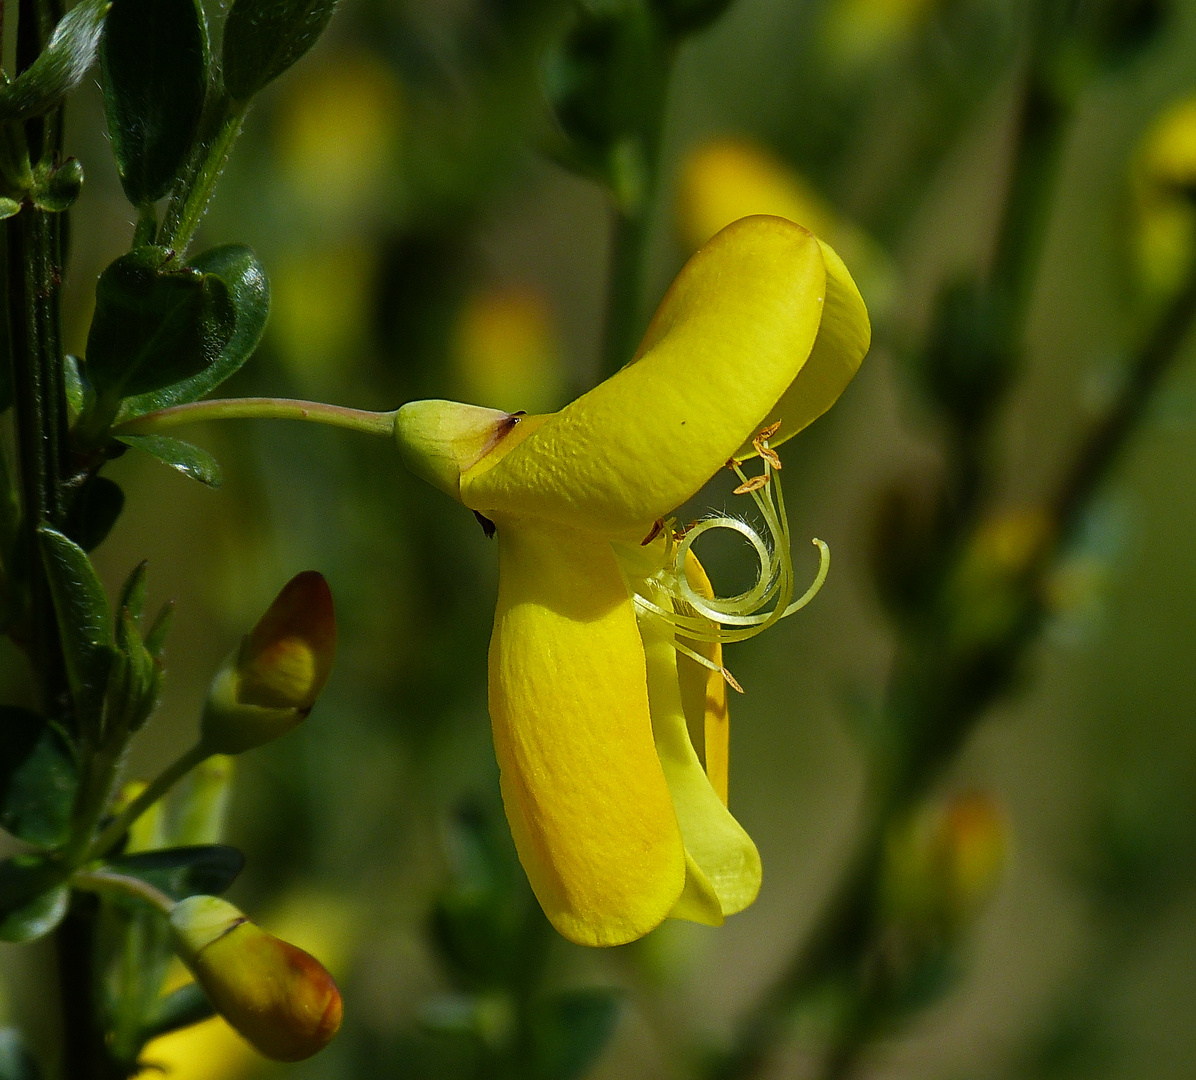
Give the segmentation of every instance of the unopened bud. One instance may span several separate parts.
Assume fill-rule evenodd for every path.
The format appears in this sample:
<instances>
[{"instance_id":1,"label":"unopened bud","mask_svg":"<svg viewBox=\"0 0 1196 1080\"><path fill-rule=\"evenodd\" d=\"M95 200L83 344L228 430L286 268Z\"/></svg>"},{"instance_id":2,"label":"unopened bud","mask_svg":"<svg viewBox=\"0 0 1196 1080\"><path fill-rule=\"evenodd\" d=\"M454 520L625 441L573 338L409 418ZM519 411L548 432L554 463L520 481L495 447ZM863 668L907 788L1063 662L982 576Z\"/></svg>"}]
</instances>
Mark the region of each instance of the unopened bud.
<instances>
[{"instance_id":1,"label":"unopened bud","mask_svg":"<svg viewBox=\"0 0 1196 1080\"><path fill-rule=\"evenodd\" d=\"M997 801L985 792L958 793L942 803L923 809L890 836L882 894L886 916L893 921L932 932L952 934L973 920L995 892L1007 862L1009 842L1007 821Z\"/></svg>"},{"instance_id":2,"label":"unopened bud","mask_svg":"<svg viewBox=\"0 0 1196 1080\"><path fill-rule=\"evenodd\" d=\"M262 618L217 673L210 688L201 727L202 746L212 754L236 754L274 740L301 722L309 713L330 674L335 652L336 628L332 597L323 575L308 570L294 577L283 589Z\"/></svg>"},{"instance_id":3,"label":"unopened bud","mask_svg":"<svg viewBox=\"0 0 1196 1080\"><path fill-rule=\"evenodd\" d=\"M176 950L219 1014L264 1056L279 1061L301 1061L322 1049L336 1033L342 1020L342 1001L335 983L320 963L306 952L261 930L230 903L212 896L194 896L177 903L169 917Z\"/></svg>"},{"instance_id":4,"label":"unopened bud","mask_svg":"<svg viewBox=\"0 0 1196 1080\"><path fill-rule=\"evenodd\" d=\"M475 465L515 429L521 420L520 415L443 400L423 400L408 403L399 409L395 425L395 435L403 463L410 472L459 500L461 476Z\"/></svg>"}]
</instances>

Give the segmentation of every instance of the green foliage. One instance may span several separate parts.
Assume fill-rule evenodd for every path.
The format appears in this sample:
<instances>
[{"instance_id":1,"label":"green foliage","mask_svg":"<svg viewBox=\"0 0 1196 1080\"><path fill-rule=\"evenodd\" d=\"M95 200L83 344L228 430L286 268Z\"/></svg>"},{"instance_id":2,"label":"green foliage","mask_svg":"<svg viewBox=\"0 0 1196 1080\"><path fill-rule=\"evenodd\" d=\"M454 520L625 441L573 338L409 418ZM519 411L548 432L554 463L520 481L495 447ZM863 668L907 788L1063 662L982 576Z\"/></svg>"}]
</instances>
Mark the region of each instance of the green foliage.
<instances>
[{"instance_id":1,"label":"green foliage","mask_svg":"<svg viewBox=\"0 0 1196 1080\"><path fill-rule=\"evenodd\" d=\"M207 25L202 7L194 0L115 0L106 24L100 50L108 130L121 182L129 201L138 206L155 201L167 193L188 156L199 127L208 86L210 61Z\"/></svg>"},{"instance_id":2,"label":"green foliage","mask_svg":"<svg viewBox=\"0 0 1196 1080\"><path fill-rule=\"evenodd\" d=\"M40 1080L41 1072L19 1033L13 1028L0 1029L0 1080Z\"/></svg>"},{"instance_id":3,"label":"green foliage","mask_svg":"<svg viewBox=\"0 0 1196 1080\"><path fill-rule=\"evenodd\" d=\"M92 474L82 484L70 502L62 531L85 551L90 552L101 544L117 521L125 505L125 494L117 483L108 478Z\"/></svg>"},{"instance_id":4,"label":"green foliage","mask_svg":"<svg viewBox=\"0 0 1196 1080\"><path fill-rule=\"evenodd\" d=\"M80 718L92 724L99 724L114 654L115 644L113 622L105 592L85 551L63 534L43 525L38 531L42 555L56 613L71 694Z\"/></svg>"},{"instance_id":5,"label":"green foliage","mask_svg":"<svg viewBox=\"0 0 1196 1080\"><path fill-rule=\"evenodd\" d=\"M121 407L120 418L126 420L160 409L199 399L213 390L240 369L255 351L264 331L269 311L269 285L264 269L252 251L244 245L229 244L212 248L191 259L190 266L204 274L218 277L228 288L234 310L234 323L231 335L211 364L190 377L155 390L127 398Z\"/></svg>"},{"instance_id":6,"label":"green foliage","mask_svg":"<svg viewBox=\"0 0 1196 1080\"><path fill-rule=\"evenodd\" d=\"M530 1076L537 1080L576 1080L585 1075L614 1032L618 1020L621 994L612 990L595 989L561 992L536 1005L531 1030L533 1034L532 1069Z\"/></svg>"},{"instance_id":7,"label":"green foliage","mask_svg":"<svg viewBox=\"0 0 1196 1080\"><path fill-rule=\"evenodd\" d=\"M159 1036L203 1021L215 1015L215 1011L209 1000L197 983L190 982L163 996L156 1002L153 1011L146 1017L139 1038L143 1043Z\"/></svg>"},{"instance_id":8,"label":"green foliage","mask_svg":"<svg viewBox=\"0 0 1196 1080\"><path fill-rule=\"evenodd\" d=\"M104 869L147 882L177 901L193 895L220 895L228 889L243 869L245 860L241 852L229 845L213 844L161 849L121 856L107 861Z\"/></svg>"},{"instance_id":9,"label":"green foliage","mask_svg":"<svg viewBox=\"0 0 1196 1080\"><path fill-rule=\"evenodd\" d=\"M72 809L78 782L78 768L70 741L58 726L30 711L11 706L0 706L0 826L19 839L39 847L52 848L64 844L69 836Z\"/></svg>"},{"instance_id":10,"label":"green foliage","mask_svg":"<svg viewBox=\"0 0 1196 1080\"><path fill-rule=\"evenodd\" d=\"M15 79L0 88L0 120L21 120L44 114L59 103L66 93L78 85L94 61L110 0L83 0L60 20L45 48L34 62Z\"/></svg>"},{"instance_id":11,"label":"green foliage","mask_svg":"<svg viewBox=\"0 0 1196 1080\"><path fill-rule=\"evenodd\" d=\"M730 7L733 0L652 0L652 5L671 32L677 35L686 35L698 32L711 26Z\"/></svg>"},{"instance_id":12,"label":"green foliage","mask_svg":"<svg viewBox=\"0 0 1196 1080\"><path fill-rule=\"evenodd\" d=\"M337 5L337 0L236 0L225 24L223 43L223 65L225 86L234 99L246 101L284 72L309 50L326 27Z\"/></svg>"},{"instance_id":13,"label":"green foliage","mask_svg":"<svg viewBox=\"0 0 1196 1080\"><path fill-rule=\"evenodd\" d=\"M83 185L84 173L82 165L77 159L72 157L59 164L48 162L38 166L34 173L34 182L31 197L34 206L41 210L59 214L73 206Z\"/></svg>"},{"instance_id":14,"label":"green foliage","mask_svg":"<svg viewBox=\"0 0 1196 1080\"><path fill-rule=\"evenodd\" d=\"M53 930L65 915L69 904L70 890L62 881L62 870L37 856L17 855L0 863L0 941L20 943L36 940Z\"/></svg>"},{"instance_id":15,"label":"green foliage","mask_svg":"<svg viewBox=\"0 0 1196 1080\"><path fill-rule=\"evenodd\" d=\"M164 435L121 435L119 440L126 445L146 453L190 478L213 488L219 487L222 481L221 469L215 458L205 450L187 442Z\"/></svg>"},{"instance_id":16,"label":"green foliage","mask_svg":"<svg viewBox=\"0 0 1196 1080\"><path fill-rule=\"evenodd\" d=\"M96 310L88 337L85 373L96 395L93 415L84 422L87 432L98 435L116 415L122 398L157 390L193 376L217 362L233 336L237 316L231 291L218 275L177 263L171 250L150 246L137 248L113 262L100 277L96 293Z\"/></svg>"}]
</instances>

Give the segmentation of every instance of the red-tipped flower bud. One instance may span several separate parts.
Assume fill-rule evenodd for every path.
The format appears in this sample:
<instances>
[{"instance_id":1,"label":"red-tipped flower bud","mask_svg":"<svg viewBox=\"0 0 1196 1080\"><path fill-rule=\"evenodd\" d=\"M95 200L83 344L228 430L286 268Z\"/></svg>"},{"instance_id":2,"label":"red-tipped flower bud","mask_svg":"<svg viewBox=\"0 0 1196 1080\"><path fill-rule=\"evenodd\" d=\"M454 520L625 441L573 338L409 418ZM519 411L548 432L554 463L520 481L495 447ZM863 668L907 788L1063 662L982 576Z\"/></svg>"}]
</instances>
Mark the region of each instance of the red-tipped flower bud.
<instances>
[{"instance_id":1,"label":"red-tipped flower bud","mask_svg":"<svg viewBox=\"0 0 1196 1080\"><path fill-rule=\"evenodd\" d=\"M332 596L324 577L314 570L298 574L282 590L269 609L215 676L208 695L201 731L203 747L212 753L235 754L269 742L290 730L306 717L330 675L336 647L336 628Z\"/></svg>"},{"instance_id":2,"label":"red-tipped flower bud","mask_svg":"<svg viewBox=\"0 0 1196 1080\"><path fill-rule=\"evenodd\" d=\"M316 959L298 948L261 930L230 903L212 896L192 896L175 905L169 917L176 950L219 1014L264 1056L279 1061L298 1061L314 1055L334 1037L342 1020L342 1000L333 979Z\"/></svg>"},{"instance_id":3,"label":"red-tipped flower bud","mask_svg":"<svg viewBox=\"0 0 1196 1080\"><path fill-rule=\"evenodd\" d=\"M994 895L1008 859L1009 830L1005 815L994 797L984 792L972 791L955 794L944 802L925 807L891 835L887 854L884 887L885 907L890 918L919 923L953 933L967 925Z\"/></svg>"}]
</instances>

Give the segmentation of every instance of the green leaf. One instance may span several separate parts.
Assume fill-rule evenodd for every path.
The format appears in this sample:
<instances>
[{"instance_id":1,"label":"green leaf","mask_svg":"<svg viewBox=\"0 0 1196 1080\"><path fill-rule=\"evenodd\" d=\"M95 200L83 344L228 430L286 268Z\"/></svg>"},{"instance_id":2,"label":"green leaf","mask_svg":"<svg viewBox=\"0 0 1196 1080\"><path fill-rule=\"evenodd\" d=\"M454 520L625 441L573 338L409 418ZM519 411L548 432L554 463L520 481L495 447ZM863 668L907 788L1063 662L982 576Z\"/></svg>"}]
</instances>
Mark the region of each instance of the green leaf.
<instances>
[{"instance_id":1,"label":"green leaf","mask_svg":"<svg viewBox=\"0 0 1196 1080\"><path fill-rule=\"evenodd\" d=\"M100 716L114 652L114 628L105 592L85 551L63 534L43 525L38 531L62 641L65 663L73 699L81 718L96 721Z\"/></svg>"},{"instance_id":2,"label":"green leaf","mask_svg":"<svg viewBox=\"0 0 1196 1080\"><path fill-rule=\"evenodd\" d=\"M69 902L70 889L62 882L63 875L60 868L48 864L37 856L19 855L0 863L0 941L22 943L38 939L53 930L65 915Z\"/></svg>"},{"instance_id":3,"label":"green leaf","mask_svg":"<svg viewBox=\"0 0 1196 1080\"><path fill-rule=\"evenodd\" d=\"M135 620L139 621L143 614L147 588L148 560L142 560L129 575L122 589L119 601L119 608L126 610Z\"/></svg>"},{"instance_id":4,"label":"green leaf","mask_svg":"<svg viewBox=\"0 0 1196 1080\"><path fill-rule=\"evenodd\" d=\"M101 544L117 521L124 507L125 497L121 488L112 480L99 476L91 476L75 494L69 506L63 526L63 532L89 553Z\"/></svg>"},{"instance_id":5,"label":"green leaf","mask_svg":"<svg viewBox=\"0 0 1196 1080\"><path fill-rule=\"evenodd\" d=\"M5 196L0 196L0 220L15 216L21 209L21 202L12 198Z\"/></svg>"},{"instance_id":6,"label":"green leaf","mask_svg":"<svg viewBox=\"0 0 1196 1080\"><path fill-rule=\"evenodd\" d=\"M32 64L14 80L0 88L0 121L21 120L43 114L56 105L64 95L79 83L94 61L109 0L83 0L61 19L42 52Z\"/></svg>"},{"instance_id":7,"label":"green leaf","mask_svg":"<svg viewBox=\"0 0 1196 1080\"><path fill-rule=\"evenodd\" d=\"M34 186L30 196L33 205L42 210L57 213L64 212L74 204L81 190L84 180L84 169L78 159L71 157L57 165L39 166L35 171Z\"/></svg>"},{"instance_id":8,"label":"green leaf","mask_svg":"<svg viewBox=\"0 0 1196 1080\"><path fill-rule=\"evenodd\" d=\"M540 1004L531 1029L533 1033L533 1075L536 1080L575 1080L584 1074L602 1051L614 1030L618 1019L620 996L617 991L596 989L562 992Z\"/></svg>"},{"instance_id":9,"label":"green leaf","mask_svg":"<svg viewBox=\"0 0 1196 1080\"><path fill-rule=\"evenodd\" d=\"M174 600L169 600L162 606L146 634L144 639L147 651L156 659L160 659L174 611Z\"/></svg>"},{"instance_id":10,"label":"green leaf","mask_svg":"<svg viewBox=\"0 0 1196 1080\"><path fill-rule=\"evenodd\" d=\"M286 70L310 49L327 25L336 7L337 0L235 0L225 25L223 39L224 84L234 99L247 100Z\"/></svg>"},{"instance_id":11,"label":"green leaf","mask_svg":"<svg viewBox=\"0 0 1196 1080\"><path fill-rule=\"evenodd\" d=\"M208 452L190 443L164 435L121 435L118 440L129 446L147 453L187 476L213 488L219 487L222 482L222 472L216 459Z\"/></svg>"},{"instance_id":12,"label":"green leaf","mask_svg":"<svg viewBox=\"0 0 1196 1080\"><path fill-rule=\"evenodd\" d=\"M235 311L235 323L232 335L216 362L191 377L152 392L126 399L119 414L122 421L156 410L196 400L209 393L241 368L254 352L265 329L269 308L269 287L265 271L251 249L243 245L229 244L205 251L191 260L190 266L206 274L214 274L228 286Z\"/></svg>"},{"instance_id":13,"label":"green leaf","mask_svg":"<svg viewBox=\"0 0 1196 1080\"><path fill-rule=\"evenodd\" d=\"M215 1009L197 983L190 982L159 999L154 1010L146 1019L141 1033L144 1042L205 1020L215 1015ZM5 1080L1 1072L0 1080Z\"/></svg>"},{"instance_id":14,"label":"green leaf","mask_svg":"<svg viewBox=\"0 0 1196 1080\"><path fill-rule=\"evenodd\" d=\"M27 843L46 848L61 846L68 839L74 798L78 782L78 770L71 744L60 729L35 713L15 707L0 706L0 826Z\"/></svg>"},{"instance_id":15,"label":"green leaf","mask_svg":"<svg viewBox=\"0 0 1196 1080\"><path fill-rule=\"evenodd\" d=\"M68 408L72 422L84 410L90 391L90 387L87 383L80 369L80 359L72 354L65 354L63 367L65 386L65 392Z\"/></svg>"},{"instance_id":16,"label":"green leaf","mask_svg":"<svg viewBox=\"0 0 1196 1080\"><path fill-rule=\"evenodd\" d=\"M40 1080L41 1073L34 1059L26 1046L20 1033L14 1028L0 1029L0 1080Z\"/></svg>"},{"instance_id":17,"label":"green leaf","mask_svg":"<svg viewBox=\"0 0 1196 1080\"><path fill-rule=\"evenodd\" d=\"M122 397L142 394L195 375L217 361L233 336L236 315L229 289L217 275L175 263L171 253L159 247L138 247L106 267L97 284L96 308L88 338L85 370L97 396L95 415L87 425L93 435L116 415Z\"/></svg>"},{"instance_id":18,"label":"green leaf","mask_svg":"<svg viewBox=\"0 0 1196 1080\"><path fill-rule=\"evenodd\" d=\"M109 713L132 732L139 730L153 713L159 704L161 685L161 668L143 643L136 620L127 608L121 607L116 620L116 642L120 660L114 667L109 690Z\"/></svg>"},{"instance_id":19,"label":"green leaf","mask_svg":"<svg viewBox=\"0 0 1196 1080\"><path fill-rule=\"evenodd\" d=\"M108 861L106 865L112 871L148 882L177 901L193 895L218 895L225 892L244 868L245 856L237 849L228 845L214 844L164 849L122 856Z\"/></svg>"},{"instance_id":20,"label":"green leaf","mask_svg":"<svg viewBox=\"0 0 1196 1080\"><path fill-rule=\"evenodd\" d=\"M157 200L167 193L192 147L200 121L208 84L209 50L207 26L202 9L195 0L114 0L100 47L107 126L121 181L128 199L137 207Z\"/></svg>"}]
</instances>

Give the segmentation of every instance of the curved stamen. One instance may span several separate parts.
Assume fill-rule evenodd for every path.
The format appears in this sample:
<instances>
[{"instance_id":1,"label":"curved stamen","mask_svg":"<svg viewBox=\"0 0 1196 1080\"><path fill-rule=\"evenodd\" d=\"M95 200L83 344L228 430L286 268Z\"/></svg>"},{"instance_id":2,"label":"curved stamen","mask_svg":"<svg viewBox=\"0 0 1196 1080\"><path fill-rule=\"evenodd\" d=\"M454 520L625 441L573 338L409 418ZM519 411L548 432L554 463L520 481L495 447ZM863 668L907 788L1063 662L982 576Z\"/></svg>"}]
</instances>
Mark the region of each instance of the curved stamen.
<instances>
[{"instance_id":1,"label":"curved stamen","mask_svg":"<svg viewBox=\"0 0 1196 1080\"><path fill-rule=\"evenodd\" d=\"M822 587L829 570L830 548L820 539L812 540L820 554L819 568L813 582L799 598L793 600L794 582L789 529L782 493L772 474L779 464L767 441L771 431L757 435L756 445L765 471L749 479L735 461L728 463L741 482L736 492L751 495L764 521L768 535L766 540L753 526L740 519L724 515L705 518L680 535L672 532L672 522L666 523L667 535L664 565L633 595L638 614L651 622L662 624L673 634L676 649L702 665L726 676L725 669L681 641L724 644L747 640L808 604ZM693 588L685 571L690 550L700 537L720 527L743 537L758 559L758 573L753 587L732 596L708 598Z\"/></svg>"}]
</instances>

